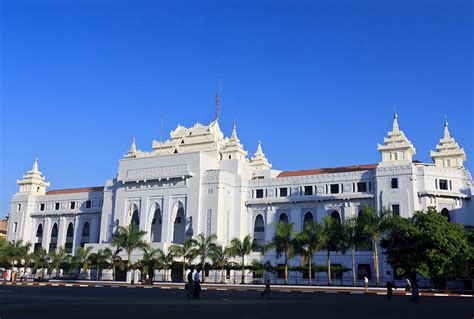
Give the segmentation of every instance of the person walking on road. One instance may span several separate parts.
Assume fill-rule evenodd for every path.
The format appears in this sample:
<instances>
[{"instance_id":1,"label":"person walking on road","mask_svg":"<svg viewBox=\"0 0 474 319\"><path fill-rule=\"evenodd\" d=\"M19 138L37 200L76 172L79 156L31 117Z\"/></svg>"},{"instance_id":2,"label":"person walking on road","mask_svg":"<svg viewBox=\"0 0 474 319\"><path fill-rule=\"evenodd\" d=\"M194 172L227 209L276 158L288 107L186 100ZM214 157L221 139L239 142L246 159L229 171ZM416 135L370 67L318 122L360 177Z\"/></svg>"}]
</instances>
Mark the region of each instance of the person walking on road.
<instances>
[{"instance_id":1,"label":"person walking on road","mask_svg":"<svg viewBox=\"0 0 474 319\"><path fill-rule=\"evenodd\" d=\"M193 296L194 298L199 299L200 295L201 288L200 281L200 274L198 270L197 269L194 275L193 292Z\"/></svg>"},{"instance_id":2,"label":"person walking on road","mask_svg":"<svg viewBox=\"0 0 474 319\"><path fill-rule=\"evenodd\" d=\"M364 287L366 292L368 292L368 288L369 282L368 278L365 276L364 277Z\"/></svg>"},{"instance_id":3,"label":"person walking on road","mask_svg":"<svg viewBox=\"0 0 474 319\"><path fill-rule=\"evenodd\" d=\"M270 275L268 271L266 270L265 269L263 276L264 281L265 285L265 289L264 290L261 294L261 297L267 296L267 298L271 298L270 283Z\"/></svg>"},{"instance_id":4,"label":"person walking on road","mask_svg":"<svg viewBox=\"0 0 474 319\"><path fill-rule=\"evenodd\" d=\"M187 295L189 299L193 298L194 291L193 274L193 270L191 269L188 274L187 277L187 282L185 286L185 287L187 291Z\"/></svg>"},{"instance_id":5,"label":"person walking on road","mask_svg":"<svg viewBox=\"0 0 474 319\"><path fill-rule=\"evenodd\" d=\"M387 299L390 300L391 300L393 293L393 289L396 289L396 287L394 283L391 279L389 270L387 273L388 277L386 284L387 292Z\"/></svg>"},{"instance_id":6,"label":"person walking on road","mask_svg":"<svg viewBox=\"0 0 474 319\"><path fill-rule=\"evenodd\" d=\"M416 280L414 280L412 281L412 285L411 289L412 291L412 295L410 299L410 300L415 303L418 303L419 292L419 288L417 283Z\"/></svg>"}]
</instances>

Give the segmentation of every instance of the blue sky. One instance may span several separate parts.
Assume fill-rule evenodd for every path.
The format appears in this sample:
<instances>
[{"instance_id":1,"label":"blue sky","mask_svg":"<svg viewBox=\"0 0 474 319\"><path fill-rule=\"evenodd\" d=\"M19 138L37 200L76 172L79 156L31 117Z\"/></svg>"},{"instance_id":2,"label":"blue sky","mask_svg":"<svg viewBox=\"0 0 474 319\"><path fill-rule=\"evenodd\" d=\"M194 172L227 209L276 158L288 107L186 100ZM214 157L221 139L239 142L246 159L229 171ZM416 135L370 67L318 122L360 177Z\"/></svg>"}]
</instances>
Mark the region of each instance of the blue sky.
<instances>
[{"instance_id":1,"label":"blue sky","mask_svg":"<svg viewBox=\"0 0 474 319\"><path fill-rule=\"evenodd\" d=\"M434 148L442 134L445 114L449 120L451 133L468 154L467 167L473 172L473 6L471 1L171 1L20 1L4 0L1 4L0 29L1 40L0 119L0 217L8 213L10 197L17 191L16 180L30 169L35 157L39 157L41 170L51 183L51 189L103 185L106 178L115 178L119 160L129 147L131 138L136 136L139 149L150 150L152 138L160 139L160 117L164 117L164 137L179 123L188 126L198 122L208 123L213 119L216 82L222 80L221 128L229 136L233 122L237 124L239 137L250 154L254 152L258 139L262 140L264 151L276 169L287 170L374 163L381 160L376 148L391 127L394 108L398 110L400 126L417 149L416 159L431 162L429 151Z\"/></svg>"}]
</instances>

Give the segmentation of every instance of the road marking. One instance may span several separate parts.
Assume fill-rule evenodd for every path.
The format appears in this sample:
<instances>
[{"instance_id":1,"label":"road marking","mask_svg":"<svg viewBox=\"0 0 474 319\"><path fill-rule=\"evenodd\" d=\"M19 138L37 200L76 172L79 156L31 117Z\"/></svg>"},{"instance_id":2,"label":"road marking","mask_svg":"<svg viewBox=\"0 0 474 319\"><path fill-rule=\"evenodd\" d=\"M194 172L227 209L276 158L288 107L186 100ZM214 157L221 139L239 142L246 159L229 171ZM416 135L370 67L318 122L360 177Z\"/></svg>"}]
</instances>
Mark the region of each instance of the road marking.
<instances>
[{"instance_id":1,"label":"road marking","mask_svg":"<svg viewBox=\"0 0 474 319\"><path fill-rule=\"evenodd\" d=\"M80 287L88 287L88 285L85 285L81 284Z\"/></svg>"},{"instance_id":2,"label":"road marking","mask_svg":"<svg viewBox=\"0 0 474 319\"><path fill-rule=\"evenodd\" d=\"M382 292L377 292L377 295L386 295L386 293Z\"/></svg>"},{"instance_id":3,"label":"road marking","mask_svg":"<svg viewBox=\"0 0 474 319\"><path fill-rule=\"evenodd\" d=\"M46 284L44 283L40 283L39 286L46 286Z\"/></svg>"},{"instance_id":4,"label":"road marking","mask_svg":"<svg viewBox=\"0 0 474 319\"><path fill-rule=\"evenodd\" d=\"M50 286L55 286L56 287L60 285L58 284L53 284Z\"/></svg>"},{"instance_id":5,"label":"road marking","mask_svg":"<svg viewBox=\"0 0 474 319\"><path fill-rule=\"evenodd\" d=\"M102 286L104 285L95 285L95 287L100 288L104 287Z\"/></svg>"},{"instance_id":6,"label":"road marking","mask_svg":"<svg viewBox=\"0 0 474 319\"><path fill-rule=\"evenodd\" d=\"M473 295L471 295L461 294L460 297L473 297Z\"/></svg>"},{"instance_id":7,"label":"road marking","mask_svg":"<svg viewBox=\"0 0 474 319\"><path fill-rule=\"evenodd\" d=\"M357 291L351 291L350 294L363 294L363 292Z\"/></svg>"},{"instance_id":8,"label":"road marking","mask_svg":"<svg viewBox=\"0 0 474 319\"><path fill-rule=\"evenodd\" d=\"M28 286L32 286L34 284L32 283L27 283Z\"/></svg>"},{"instance_id":9,"label":"road marking","mask_svg":"<svg viewBox=\"0 0 474 319\"><path fill-rule=\"evenodd\" d=\"M218 288L215 290L220 291L227 291L227 289L225 288Z\"/></svg>"},{"instance_id":10,"label":"road marking","mask_svg":"<svg viewBox=\"0 0 474 319\"><path fill-rule=\"evenodd\" d=\"M332 294L336 294L339 292L335 291L325 291L325 293Z\"/></svg>"},{"instance_id":11,"label":"road marking","mask_svg":"<svg viewBox=\"0 0 474 319\"><path fill-rule=\"evenodd\" d=\"M180 290L184 290L186 288L182 287L177 288Z\"/></svg>"},{"instance_id":12,"label":"road marking","mask_svg":"<svg viewBox=\"0 0 474 319\"><path fill-rule=\"evenodd\" d=\"M154 288L152 286L144 286L143 288L147 289Z\"/></svg>"},{"instance_id":13,"label":"road marking","mask_svg":"<svg viewBox=\"0 0 474 319\"><path fill-rule=\"evenodd\" d=\"M208 290L208 288L204 287L202 288L200 289L202 290Z\"/></svg>"},{"instance_id":14,"label":"road marking","mask_svg":"<svg viewBox=\"0 0 474 319\"><path fill-rule=\"evenodd\" d=\"M280 292L284 292L288 293L292 291L288 290L277 290Z\"/></svg>"},{"instance_id":15,"label":"road marking","mask_svg":"<svg viewBox=\"0 0 474 319\"><path fill-rule=\"evenodd\" d=\"M439 293L435 293L434 296L450 296L447 294Z\"/></svg>"},{"instance_id":16,"label":"road marking","mask_svg":"<svg viewBox=\"0 0 474 319\"><path fill-rule=\"evenodd\" d=\"M170 287L161 287L161 289L170 289Z\"/></svg>"},{"instance_id":17,"label":"road marking","mask_svg":"<svg viewBox=\"0 0 474 319\"><path fill-rule=\"evenodd\" d=\"M66 287L73 287L73 284L65 284Z\"/></svg>"}]
</instances>

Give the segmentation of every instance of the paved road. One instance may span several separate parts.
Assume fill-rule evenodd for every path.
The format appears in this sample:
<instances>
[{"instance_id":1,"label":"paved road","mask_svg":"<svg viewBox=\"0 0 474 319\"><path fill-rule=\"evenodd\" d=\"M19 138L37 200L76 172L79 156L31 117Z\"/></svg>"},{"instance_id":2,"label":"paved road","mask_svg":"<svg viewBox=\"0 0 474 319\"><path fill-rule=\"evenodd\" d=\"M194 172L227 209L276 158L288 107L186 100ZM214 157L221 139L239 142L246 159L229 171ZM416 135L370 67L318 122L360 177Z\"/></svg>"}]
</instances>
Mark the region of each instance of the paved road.
<instances>
[{"instance_id":1,"label":"paved road","mask_svg":"<svg viewBox=\"0 0 474 319\"><path fill-rule=\"evenodd\" d=\"M472 319L474 315L474 303L472 298L453 298L421 297L419 304L413 304L404 296L397 296L390 302L384 296L370 295L352 295L316 293L274 293L271 300L261 299L256 291L203 291L201 300L188 300L183 290L175 290L123 288L40 287L12 286L0 286L0 319L29 318L27 319L44 318L52 319L95 318L192 318L220 319L267 318L348 318L405 318L431 318Z\"/></svg>"}]
</instances>

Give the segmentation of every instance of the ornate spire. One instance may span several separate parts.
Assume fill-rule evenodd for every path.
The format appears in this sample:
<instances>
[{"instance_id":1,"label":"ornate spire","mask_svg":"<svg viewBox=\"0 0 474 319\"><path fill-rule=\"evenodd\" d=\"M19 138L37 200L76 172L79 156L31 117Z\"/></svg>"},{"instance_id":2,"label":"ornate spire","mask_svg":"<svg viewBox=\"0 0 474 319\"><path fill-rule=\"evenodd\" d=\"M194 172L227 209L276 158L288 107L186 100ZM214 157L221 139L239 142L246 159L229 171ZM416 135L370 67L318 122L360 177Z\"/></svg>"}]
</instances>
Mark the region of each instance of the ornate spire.
<instances>
[{"instance_id":1,"label":"ornate spire","mask_svg":"<svg viewBox=\"0 0 474 319\"><path fill-rule=\"evenodd\" d=\"M398 119L398 115L396 111L394 114L393 124L393 128L392 131L397 132L395 131L399 131Z\"/></svg>"},{"instance_id":2,"label":"ornate spire","mask_svg":"<svg viewBox=\"0 0 474 319\"><path fill-rule=\"evenodd\" d=\"M395 112L393 120L393 124L392 131L388 132L388 137L384 139L384 145L378 144L378 150L382 155L382 159L381 164L386 165L398 164L407 163L411 163L413 155L415 155L416 151L410 140L408 140L403 131L400 130L398 122L398 114Z\"/></svg>"},{"instance_id":3,"label":"ornate spire","mask_svg":"<svg viewBox=\"0 0 474 319\"><path fill-rule=\"evenodd\" d=\"M223 159L228 160L236 160L234 159L245 161L246 159L247 153L244 149L237 135L235 122L232 131L231 137L225 140L222 147L220 151Z\"/></svg>"},{"instance_id":4,"label":"ornate spire","mask_svg":"<svg viewBox=\"0 0 474 319\"><path fill-rule=\"evenodd\" d=\"M238 137L237 136L236 129L236 125L234 122L233 127L233 128L230 140L233 141L239 141Z\"/></svg>"},{"instance_id":5,"label":"ornate spire","mask_svg":"<svg viewBox=\"0 0 474 319\"><path fill-rule=\"evenodd\" d=\"M32 169L27 172L27 174L23 175L23 180L17 180L17 184L20 185L20 192L28 192L37 195L44 195L47 187L51 186L49 182L45 182L45 178L39 170L38 165L38 160L36 157L33 164Z\"/></svg>"},{"instance_id":6,"label":"ornate spire","mask_svg":"<svg viewBox=\"0 0 474 319\"><path fill-rule=\"evenodd\" d=\"M256 169L270 169L272 166L269 162L262 150L261 142L259 139L257 149L250 161L250 165Z\"/></svg>"},{"instance_id":7,"label":"ornate spire","mask_svg":"<svg viewBox=\"0 0 474 319\"><path fill-rule=\"evenodd\" d=\"M138 153L136 146L136 141L134 137L132 140L132 143L127 153L127 154L124 155L124 157L129 158L133 158L137 157Z\"/></svg>"},{"instance_id":8,"label":"ornate spire","mask_svg":"<svg viewBox=\"0 0 474 319\"><path fill-rule=\"evenodd\" d=\"M466 155L464 149L459 147L454 138L450 136L447 119L445 120L444 127L444 135L442 139L440 139L439 143L436 147L436 151L431 151L431 157L435 163L439 167L463 167L463 164L466 159Z\"/></svg>"}]
</instances>

